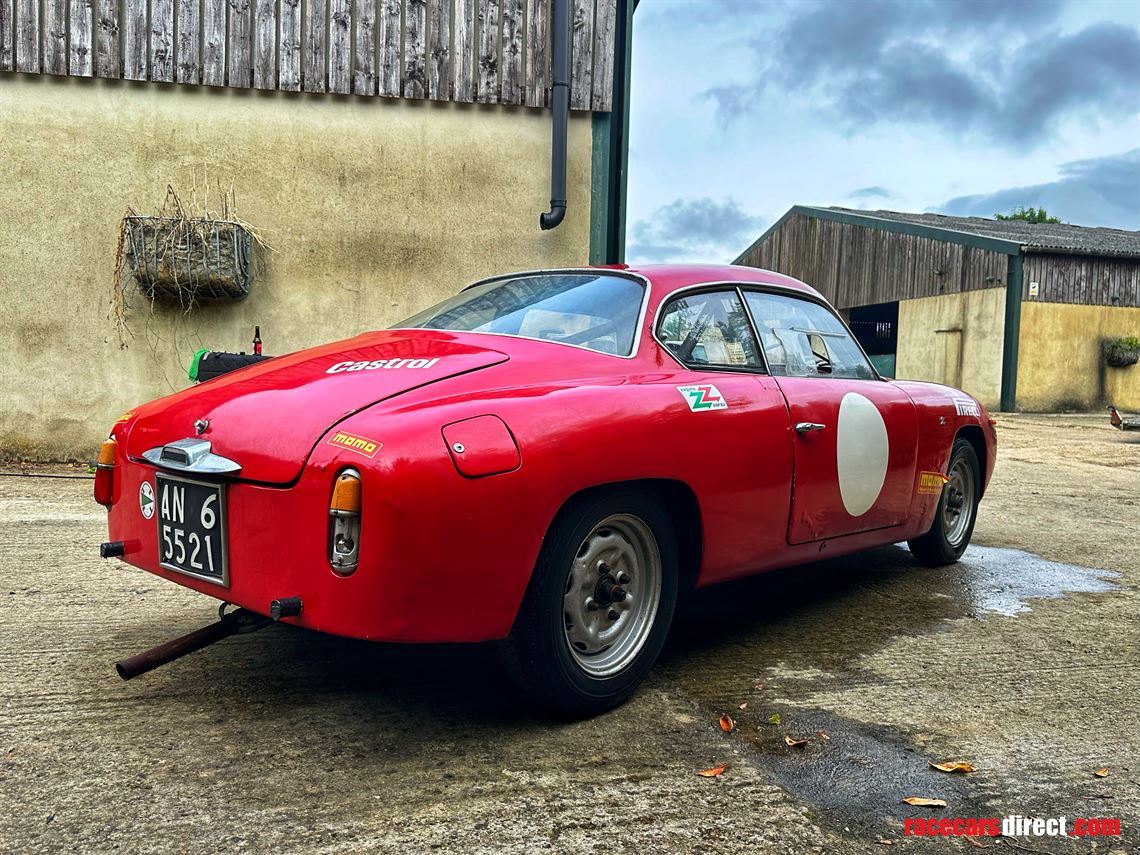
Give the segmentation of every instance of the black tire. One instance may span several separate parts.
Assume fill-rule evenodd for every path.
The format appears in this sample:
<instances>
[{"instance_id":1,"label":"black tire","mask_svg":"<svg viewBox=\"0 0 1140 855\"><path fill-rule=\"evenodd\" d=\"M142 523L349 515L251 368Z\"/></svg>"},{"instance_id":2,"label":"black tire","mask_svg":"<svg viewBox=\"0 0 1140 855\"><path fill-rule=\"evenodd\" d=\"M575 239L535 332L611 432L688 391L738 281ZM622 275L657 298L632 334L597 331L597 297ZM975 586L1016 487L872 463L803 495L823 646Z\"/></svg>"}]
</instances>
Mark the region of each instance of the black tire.
<instances>
[{"instance_id":1,"label":"black tire","mask_svg":"<svg viewBox=\"0 0 1140 855\"><path fill-rule=\"evenodd\" d=\"M979 463L973 445L966 439L958 438L954 442L947 472L952 475L957 468L963 476L968 475L971 480L969 500L959 500L959 510L968 514L968 519L962 523L960 530L955 531L955 526L948 522L947 505L955 500L956 492L950 482L944 485L931 527L927 533L907 542L911 552L920 563L933 567L945 566L957 562L969 544L976 519L982 486Z\"/></svg>"},{"instance_id":2,"label":"black tire","mask_svg":"<svg viewBox=\"0 0 1140 855\"><path fill-rule=\"evenodd\" d=\"M586 718L616 707L629 698L649 672L662 650L674 613L678 587L678 549L670 518L662 503L647 493L624 490L587 497L570 505L559 514L548 533L509 638L501 646L505 663L513 679L536 707L561 718ZM655 615L632 625L642 626L640 647L616 673L600 676L588 672L571 651L570 620L563 601L574 593L572 564L583 556L589 536L609 530L598 526L617 515L636 519L650 532L660 558L660 584Z\"/></svg>"}]
</instances>

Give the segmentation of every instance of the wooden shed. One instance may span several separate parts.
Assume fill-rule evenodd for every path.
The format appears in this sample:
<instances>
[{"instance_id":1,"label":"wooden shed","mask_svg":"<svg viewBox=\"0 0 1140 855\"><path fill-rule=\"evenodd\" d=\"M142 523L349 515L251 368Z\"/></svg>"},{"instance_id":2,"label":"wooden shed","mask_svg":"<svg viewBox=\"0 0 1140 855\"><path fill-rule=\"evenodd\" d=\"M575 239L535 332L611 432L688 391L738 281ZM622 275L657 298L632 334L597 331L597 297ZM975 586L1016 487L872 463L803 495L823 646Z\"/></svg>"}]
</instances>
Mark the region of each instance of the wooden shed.
<instances>
[{"instance_id":1,"label":"wooden shed","mask_svg":"<svg viewBox=\"0 0 1140 855\"><path fill-rule=\"evenodd\" d=\"M23 368L0 379L0 455L87 459L123 410L189 384L186 366L197 348L245 349L259 326L267 353L284 353L396 323L485 276L504 271L623 261L633 0L0 0L0 148L8 180L0 181L0 309L12 334L0 337L0 357ZM210 304L187 299L176 283L199 276L180 241L166 239L160 256L158 230L133 227L174 210L207 222L210 234L257 234L258 242L227 253L241 287L209 290ZM155 290L151 270L170 271L172 288ZM200 254L221 266L222 249Z\"/></svg>"},{"instance_id":2,"label":"wooden shed","mask_svg":"<svg viewBox=\"0 0 1140 855\"><path fill-rule=\"evenodd\" d=\"M883 375L932 380L967 389L993 408L1039 411L1090 409L1109 403L1140 410L1140 367L1109 365L1104 356L1106 343L1140 334L1140 231L896 212L795 206L738 257L735 263L777 271L800 278L819 289L843 314Z\"/></svg>"}]
</instances>

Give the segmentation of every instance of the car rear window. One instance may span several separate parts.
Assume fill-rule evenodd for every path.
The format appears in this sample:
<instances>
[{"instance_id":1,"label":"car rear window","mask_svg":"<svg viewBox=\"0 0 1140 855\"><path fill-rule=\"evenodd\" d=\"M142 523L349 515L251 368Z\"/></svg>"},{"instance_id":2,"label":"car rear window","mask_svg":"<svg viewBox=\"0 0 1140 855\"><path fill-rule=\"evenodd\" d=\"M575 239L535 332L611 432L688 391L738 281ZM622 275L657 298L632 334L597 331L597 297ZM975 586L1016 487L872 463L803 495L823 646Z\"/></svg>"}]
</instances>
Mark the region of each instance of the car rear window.
<instances>
[{"instance_id":1,"label":"car rear window","mask_svg":"<svg viewBox=\"0 0 1140 855\"><path fill-rule=\"evenodd\" d=\"M530 274L490 281L469 287L455 296L392 327L396 329L416 328L503 334L573 345L612 355L627 356L632 354L646 287L635 279L613 274L584 273Z\"/></svg>"}]
</instances>

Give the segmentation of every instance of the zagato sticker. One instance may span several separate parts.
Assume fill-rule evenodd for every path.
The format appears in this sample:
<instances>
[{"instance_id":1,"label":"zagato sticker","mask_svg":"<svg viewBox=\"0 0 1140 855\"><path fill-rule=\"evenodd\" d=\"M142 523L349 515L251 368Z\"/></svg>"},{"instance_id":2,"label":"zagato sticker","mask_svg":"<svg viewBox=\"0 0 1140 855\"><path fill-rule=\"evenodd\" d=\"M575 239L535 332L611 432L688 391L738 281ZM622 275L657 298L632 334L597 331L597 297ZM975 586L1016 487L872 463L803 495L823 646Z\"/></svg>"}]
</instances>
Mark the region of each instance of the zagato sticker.
<instances>
[{"instance_id":1,"label":"zagato sticker","mask_svg":"<svg viewBox=\"0 0 1140 855\"><path fill-rule=\"evenodd\" d=\"M728 409L728 405L715 385L707 384L684 386L676 387L686 400L690 409L695 412L700 411Z\"/></svg>"},{"instance_id":2,"label":"zagato sticker","mask_svg":"<svg viewBox=\"0 0 1140 855\"><path fill-rule=\"evenodd\" d=\"M920 473L918 485L918 493L923 494L940 494L944 484L948 482L948 477L939 472L928 471L924 471Z\"/></svg>"},{"instance_id":3,"label":"zagato sticker","mask_svg":"<svg viewBox=\"0 0 1140 855\"><path fill-rule=\"evenodd\" d=\"M328 444L353 451L369 458L374 458L376 454L382 447L382 443L342 431L338 431L333 437L328 440Z\"/></svg>"}]
</instances>

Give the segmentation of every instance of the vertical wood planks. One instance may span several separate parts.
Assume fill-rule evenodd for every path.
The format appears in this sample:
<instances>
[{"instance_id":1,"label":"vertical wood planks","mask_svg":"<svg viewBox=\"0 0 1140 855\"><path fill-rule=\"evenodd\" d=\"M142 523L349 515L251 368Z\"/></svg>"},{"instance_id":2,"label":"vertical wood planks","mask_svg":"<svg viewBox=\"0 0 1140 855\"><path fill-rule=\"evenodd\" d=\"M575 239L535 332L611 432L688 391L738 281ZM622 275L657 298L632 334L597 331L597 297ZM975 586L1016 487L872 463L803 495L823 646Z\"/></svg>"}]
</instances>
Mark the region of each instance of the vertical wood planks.
<instances>
[{"instance_id":1,"label":"vertical wood planks","mask_svg":"<svg viewBox=\"0 0 1140 855\"><path fill-rule=\"evenodd\" d=\"M176 59L176 83L196 84L201 82L201 36L202 24L199 0L178 0L177 10Z\"/></svg>"},{"instance_id":2,"label":"vertical wood planks","mask_svg":"<svg viewBox=\"0 0 1140 855\"><path fill-rule=\"evenodd\" d=\"M378 13L378 37L380 64L378 86L378 95L398 98L401 94L401 54L402 22L401 18L402 4L401 0L379 0Z\"/></svg>"},{"instance_id":3,"label":"vertical wood planks","mask_svg":"<svg viewBox=\"0 0 1140 855\"><path fill-rule=\"evenodd\" d=\"M16 26L15 35L15 56L16 70L22 72L37 72L41 71L39 42L40 20L38 0L15 0Z\"/></svg>"},{"instance_id":4,"label":"vertical wood planks","mask_svg":"<svg viewBox=\"0 0 1140 855\"><path fill-rule=\"evenodd\" d=\"M94 71L96 76L116 79L122 76L122 62L119 38L120 21L118 0L95 0L95 48Z\"/></svg>"},{"instance_id":5,"label":"vertical wood planks","mask_svg":"<svg viewBox=\"0 0 1140 855\"><path fill-rule=\"evenodd\" d=\"M173 40L174 36L174 9L173 0L151 0L150 19L150 80L162 82L174 82L174 72Z\"/></svg>"},{"instance_id":6,"label":"vertical wood planks","mask_svg":"<svg viewBox=\"0 0 1140 855\"><path fill-rule=\"evenodd\" d=\"M68 74L75 76L92 77L93 47L92 39L93 33L93 0L70 0L70 40L68 53L69 61ZM0 69L2 66L2 34L0 34ZM0 9L4 8L4 0L0 0Z\"/></svg>"},{"instance_id":7,"label":"vertical wood planks","mask_svg":"<svg viewBox=\"0 0 1140 855\"><path fill-rule=\"evenodd\" d=\"M475 100L475 80L474 76L475 58L475 44L476 0L455 0L455 14L453 64L454 75L453 100L469 103Z\"/></svg>"},{"instance_id":8,"label":"vertical wood planks","mask_svg":"<svg viewBox=\"0 0 1140 855\"><path fill-rule=\"evenodd\" d=\"M203 53L202 68L203 84L215 86L224 86L226 81L226 0L203 0Z\"/></svg>"},{"instance_id":9,"label":"vertical wood planks","mask_svg":"<svg viewBox=\"0 0 1140 855\"><path fill-rule=\"evenodd\" d=\"M524 12L524 0L502 0L502 60L501 103L508 104L523 104L524 56L523 52Z\"/></svg>"},{"instance_id":10,"label":"vertical wood planks","mask_svg":"<svg viewBox=\"0 0 1140 855\"><path fill-rule=\"evenodd\" d=\"M549 105L551 0L0 0L0 70L294 91L349 93L543 107ZM571 108L610 109L617 0L568 0L571 4Z\"/></svg>"},{"instance_id":11,"label":"vertical wood planks","mask_svg":"<svg viewBox=\"0 0 1140 855\"><path fill-rule=\"evenodd\" d=\"M428 34L427 81L427 97L436 100L447 100L451 97L450 54L451 33L450 22L450 0L429 0L427 12Z\"/></svg>"},{"instance_id":12,"label":"vertical wood planks","mask_svg":"<svg viewBox=\"0 0 1140 855\"><path fill-rule=\"evenodd\" d=\"M328 29L328 0L307 0L305 7L305 32L303 40L303 87L305 92L325 92L327 87L326 72L326 41Z\"/></svg>"},{"instance_id":13,"label":"vertical wood planks","mask_svg":"<svg viewBox=\"0 0 1140 855\"><path fill-rule=\"evenodd\" d=\"M279 31L279 88L288 91L301 91L301 34L302 16L300 0L281 0Z\"/></svg>"},{"instance_id":14,"label":"vertical wood planks","mask_svg":"<svg viewBox=\"0 0 1140 855\"><path fill-rule=\"evenodd\" d=\"M360 95L375 95L377 91L377 63L376 18L377 0L353 0L353 14L356 24L354 51L354 70L353 93Z\"/></svg>"},{"instance_id":15,"label":"vertical wood planks","mask_svg":"<svg viewBox=\"0 0 1140 855\"><path fill-rule=\"evenodd\" d=\"M595 34L593 52L593 75L591 105L592 109L607 111L611 109L614 68L614 51L616 27L617 0L596 0Z\"/></svg>"},{"instance_id":16,"label":"vertical wood planks","mask_svg":"<svg viewBox=\"0 0 1140 855\"><path fill-rule=\"evenodd\" d=\"M404 97L420 99L426 96L426 41L425 37L426 21L426 0L405 0L404 70L402 92Z\"/></svg>"},{"instance_id":17,"label":"vertical wood planks","mask_svg":"<svg viewBox=\"0 0 1140 855\"><path fill-rule=\"evenodd\" d=\"M548 48L550 40L549 9L549 0L527 0L527 35L525 91L525 102L528 107L545 107L548 103L549 71L549 61Z\"/></svg>"},{"instance_id":18,"label":"vertical wood planks","mask_svg":"<svg viewBox=\"0 0 1140 855\"><path fill-rule=\"evenodd\" d=\"M593 0L573 0L571 20L571 47L570 108L575 109L588 109L592 90L593 10Z\"/></svg>"},{"instance_id":19,"label":"vertical wood planks","mask_svg":"<svg viewBox=\"0 0 1140 855\"><path fill-rule=\"evenodd\" d=\"M328 91L340 94L347 94L351 92L352 76L351 64L352 60L352 40L351 36L352 24L350 6L350 0L331 0L329 26L329 78Z\"/></svg>"},{"instance_id":20,"label":"vertical wood planks","mask_svg":"<svg viewBox=\"0 0 1140 855\"><path fill-rule=\"evenodd\" d=\"M495 103L499 97L499 45L500 29L499 0L477 0L478 4L477 22L478 26L478 61L477 100L484 103Z\"/></svg>"},{"instance_id":21,"label":"vertical wood planks","mask_svg":"<svg viewBox=\"0 0 1140 855\"><path fill-rule=\"evenodd\" d=\"M14 13L14 0L0 0L0 71L13 71L15 66L15 58L14 49L15 39L14 26L15 22Z\"/></svg>"},{"instance_id":22,"label":"vertical wood planks","mask_svg":"<svg viewBox=\"0 0 1140 855\"><path fill-rule=\"evenodd\" d=\"M60 75L67 74L68 69L67 56L67 0L43 0L43 73Z\"/></svg>"},{"instance_id":23,"label":"vertical wood planks","mask_svg":"<svg viewBox=\"0 0 1140 855\"><path fill-rule=\"evenodd\" d=\"M122 9L122 38L123 78L130 80L147 80L148 61L147 48L147 12L145 0L123 0Z\"/></svg>"},{"instance_id":24,"label":"vertical wood planks","mask_svg":"<svg viewBox=\"0 0 1140 855\"><path fill-rule=\"evenodd\" d=\"M277 52L277 0L253 0L254 23L253 32L253 87L260 89L276 89L278 61Z\"/></svg>"},{"instance_id":25,"label":"vertical wood planks","mask_svg":"<svg viewBox=\"0 0 1140 855\"><path fill-rule=\"evenodd\" d=\"M235 87L250 88L252 84L252 6L253 0L228 0L229 9L228 22L228 43L227 58L228 84Z\"/></svg>"}]
</instances>

